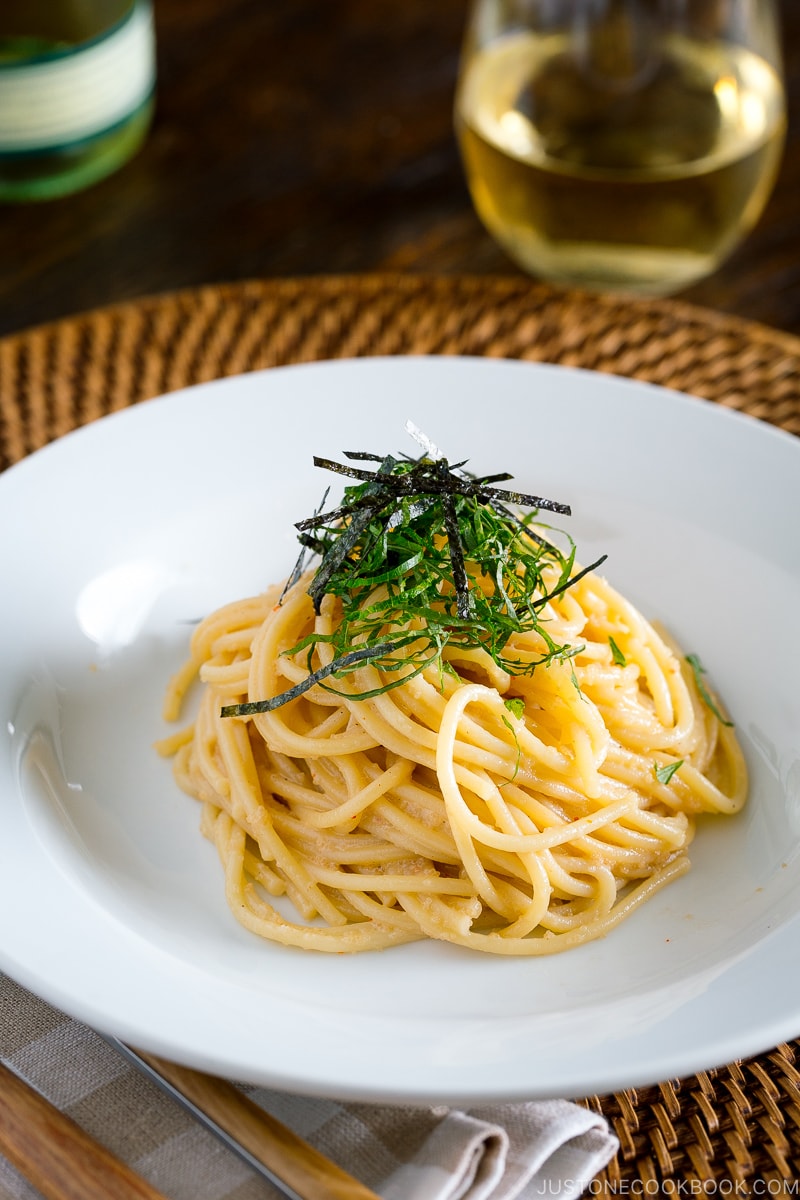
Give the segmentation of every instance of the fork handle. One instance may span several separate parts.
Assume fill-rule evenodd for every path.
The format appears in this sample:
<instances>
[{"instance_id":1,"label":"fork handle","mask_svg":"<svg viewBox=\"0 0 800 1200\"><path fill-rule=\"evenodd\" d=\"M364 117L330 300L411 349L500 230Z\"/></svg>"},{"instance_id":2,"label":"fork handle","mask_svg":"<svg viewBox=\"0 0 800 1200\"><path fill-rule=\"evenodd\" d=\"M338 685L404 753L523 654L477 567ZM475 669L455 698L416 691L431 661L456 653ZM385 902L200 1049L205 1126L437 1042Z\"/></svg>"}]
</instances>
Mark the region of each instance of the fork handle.
<instances>
[{"instance_id":1,"label":"fork handle","mask_svg":"<svg viewBox=\"0 0 800 1200\"><path fill-rule=\"evenodd\" d=\"M86 1132L4 1064L0 1062L0 1149L10 1161L47 1200L151 1200L165 1200L164 1196L101 1145L94 1141Z\"/></svg>"},{"instance_id":2,"label":"fork handle","mask_svg":"<svg viewBox=\"0 0 800 1200\"><path fill-rule=\"evenodd\" d=\"M191 1068L182 1066L137 1049L133 1054L210 1121L300 1197L308 1197L314 1200L380 1200L376 1193L361 1183L268 1113L230 1082Z\"/></svg>"}]
</instances>

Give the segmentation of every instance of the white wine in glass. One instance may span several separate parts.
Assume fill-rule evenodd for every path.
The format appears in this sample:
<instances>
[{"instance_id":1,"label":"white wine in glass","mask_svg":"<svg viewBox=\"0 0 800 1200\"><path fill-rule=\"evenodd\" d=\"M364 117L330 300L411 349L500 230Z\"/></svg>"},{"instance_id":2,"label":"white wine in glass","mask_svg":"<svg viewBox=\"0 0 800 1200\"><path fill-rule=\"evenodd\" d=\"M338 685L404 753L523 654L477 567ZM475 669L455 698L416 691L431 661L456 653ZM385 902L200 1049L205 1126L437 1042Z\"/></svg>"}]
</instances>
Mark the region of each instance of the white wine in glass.
<instances>
[{"instance_id":1,"label":"white wine in glass","mask_svg":"<svg viewBox=\"0 0 800 1200\"><path fill-rule=\"evenodd\" d=\"M470 191L480 219L513 260L535 275L562 284L651 295L670 294L713 272L758 220L773 187L784 143L786 118L776 17L771 0L475 0L467 29L456 100L456 128Z\"/></svg>"}]
</instances>

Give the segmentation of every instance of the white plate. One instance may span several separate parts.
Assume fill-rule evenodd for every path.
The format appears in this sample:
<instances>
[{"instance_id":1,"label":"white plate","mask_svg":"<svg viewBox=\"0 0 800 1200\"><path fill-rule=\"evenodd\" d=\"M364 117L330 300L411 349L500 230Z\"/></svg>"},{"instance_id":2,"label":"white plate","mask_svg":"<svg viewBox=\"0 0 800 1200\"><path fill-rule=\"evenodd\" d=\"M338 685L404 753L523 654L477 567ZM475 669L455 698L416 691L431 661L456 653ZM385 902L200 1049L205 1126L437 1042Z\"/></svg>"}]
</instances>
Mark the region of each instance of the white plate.
<instances>
[{"instance_id":1,"label":"white plate","mask_svg":"<svg viewBox=\"0 0 800 1200\"><path fill-rule=\"evenodd\" d=\"M0 481L0 630L0 821L0 967L67 1012L143 1047L219 1073L295 1091L394 1102L459 1102L591 1094L682 1075L759 1052L800 1033L800 537L800 440L711 404L613 377L535 365L474 359L374 359L293 367L217 382L140 405L67 436L4 474ZM687 651L697 652L731 709L752 770L752 798L741 817L703 822L691 853L694 868L603 941L552 958L508 961L429 942L355 957L318 955L265 943L241 929L227 910L215 850L198 834L198 806L177 790L151 743L165 732L159 716L164 684L185 654L191 622L222 602L252 593L288 573L296 555L292 523L312 512L331 477L311 466L313 452L340 459L342 449L411 450L405 420L412 418L451 457L469 457L476 472L511 470L519 487L570 503L581 560L608 552L604 573L650 616L668 624Z\"/></svg>"}]
</instances>

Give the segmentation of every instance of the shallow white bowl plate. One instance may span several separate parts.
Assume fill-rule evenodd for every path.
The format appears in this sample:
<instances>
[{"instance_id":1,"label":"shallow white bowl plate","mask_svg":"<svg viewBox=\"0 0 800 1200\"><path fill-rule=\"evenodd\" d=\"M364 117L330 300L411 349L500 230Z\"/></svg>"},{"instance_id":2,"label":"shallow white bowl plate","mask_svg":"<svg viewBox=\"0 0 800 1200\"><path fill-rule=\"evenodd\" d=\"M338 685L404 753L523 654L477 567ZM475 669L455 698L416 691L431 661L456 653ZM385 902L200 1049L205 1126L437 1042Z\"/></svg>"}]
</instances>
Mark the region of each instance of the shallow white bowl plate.
<instances>
[{"instance_id":1,"label":"shallow white bowl plate","mask_svg":"<svg viewBox=\"0 0 800 1200\"><path fill-rule=\"evenodd\" d=\"M0 561L2 565L0 680L0 967L68 1013L152 1051L222 1074L301 1092L393 1102L458 1102L590 1094L679 1076L765 1050L800 1032L800 440L714 405L632 382L565 369L477 359L376 359L297 366L217 382L146 403L70 434L0 477ZM343 481L312 467L313 453L341 460L342 450L415 451L403 425L410 418L454 460L468 457L476 473L511 470L517 487L572 504L573 516L559 523L575 536L583 563L608 552L604 573L646 613L667 624L687 652L696 652L732 712L753 774L750 802L740 817L703 821L692 850L693 869L604 940L552 958L507 961L429 942L355 957L314 954L265 943L241 929L227 910L217 854L198 832L199 807L178 790L151 745L168 731L159 717L164 686L185 655L192 622L223 602L257 592L289 572L297 554L292 523L312 513L329 481L337 498Z\"/></svg>"}]
</instances>

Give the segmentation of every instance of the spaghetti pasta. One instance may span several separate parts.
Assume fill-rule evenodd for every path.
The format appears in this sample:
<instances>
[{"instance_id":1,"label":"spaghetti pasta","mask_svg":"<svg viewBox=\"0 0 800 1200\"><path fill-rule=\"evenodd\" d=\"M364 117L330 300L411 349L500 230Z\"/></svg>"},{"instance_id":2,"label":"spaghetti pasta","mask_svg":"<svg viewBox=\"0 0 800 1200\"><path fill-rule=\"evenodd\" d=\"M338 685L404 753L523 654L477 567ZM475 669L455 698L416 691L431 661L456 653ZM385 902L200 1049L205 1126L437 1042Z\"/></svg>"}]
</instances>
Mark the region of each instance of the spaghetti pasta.
<instances>
[{"instance_id":1,"label":"spaghetti pasta","mask_svg":"<svg viewBox=\"0 0 800 1200\"><path fill-rule=\"evenodd\" d=\"M213 612L193 633L190 662L171 683L164 712L175 720L194 676L203 683L199 712L192 726L164 742L180 786L202 804L201 830L215 843L224 868L227 901L240 922L259 936L297 947L336 952L375 949L427 937L498 955L537 955L567 949L605 934L655 892L685 871L698 813L733 814L746 802L747 771L737 738L678 649L598 574L573 571L572 586L546 594L536 628L510 634L504 657L523 666L518 674L505 669L483 648L450 641L421 669L368 658L326 683L324 673L334 654L329 640L342 618L342 598L326 593L316 605L308 593L314 574ZM254 705L292 689L292 698L268 711L222 716L241 705ZM537 668L545 643L570 647ZM387 592L385 582L369 593L373 608ZM286 896L296 915L287 914L279 896Z\"/></svg>"}]
</instances>

